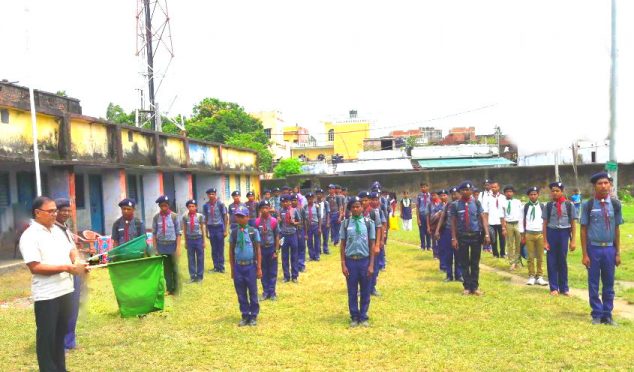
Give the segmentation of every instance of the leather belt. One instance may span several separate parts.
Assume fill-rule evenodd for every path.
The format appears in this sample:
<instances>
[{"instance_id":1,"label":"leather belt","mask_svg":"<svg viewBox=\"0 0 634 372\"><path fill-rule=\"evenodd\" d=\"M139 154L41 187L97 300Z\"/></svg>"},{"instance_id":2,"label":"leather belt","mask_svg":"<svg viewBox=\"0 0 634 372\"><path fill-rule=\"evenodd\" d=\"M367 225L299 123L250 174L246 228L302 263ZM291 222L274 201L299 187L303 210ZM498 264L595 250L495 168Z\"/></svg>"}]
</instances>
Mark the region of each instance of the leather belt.
<instances>
[{"instance_id":1,"label":"leather belt","mask_svg":"<svg viewBox=\"0 0 634 372\"><path fill-rule=\"evenodd\" d=\"M358 255L350 255L345 257L348 258L352 260L360 260L368 258L368 256Z\"/></svg>"},{"instance_id":2,"label":"leather belt","mask_svg":"<svg viewBox=\"0 0 634 372\"><path fill-rule=\"evenodd\" d=\"M255 263L255 261L253 260L237 260L236 262L238 265L245 266L251 265Z\"/></svg>"},{"instance_id":3,"label":"leather belt","mask_svg":"<svg viewBox=\"0 0 634 372\"><path fill-rule=\"evenodd\" d=\"M592 241L591 240L590 245L600 247L609 247L613 246L613 242L598 242Z\"/></svg>"}]
</instances>

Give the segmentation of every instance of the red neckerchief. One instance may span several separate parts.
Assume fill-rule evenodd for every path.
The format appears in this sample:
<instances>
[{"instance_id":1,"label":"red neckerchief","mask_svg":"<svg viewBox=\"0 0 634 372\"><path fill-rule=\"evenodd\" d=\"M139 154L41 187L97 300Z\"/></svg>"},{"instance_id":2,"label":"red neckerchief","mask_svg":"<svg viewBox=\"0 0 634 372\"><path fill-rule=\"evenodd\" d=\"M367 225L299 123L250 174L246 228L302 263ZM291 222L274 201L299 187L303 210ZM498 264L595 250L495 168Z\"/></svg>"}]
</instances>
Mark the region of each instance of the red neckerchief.
<instances>
[{"instance_id":1,"label":"red neckerchief","mask_svg":"<svg viewBox=\"0 0 634 372\"><path fill-rule=\"evenodd\" d=\"M463 201L465 205L464 216L465 214L465 223L466 231L470 231L470 223L469 206L470 198L469 198L465 200L465 198L462 198Z\"/></svg>"},{"instance_id":2,"label":"red neckerchief","mask_svg":"<svg viewBox=\"0 0 634 372\"><path fill-rule=\"evenodd\" d=\"M562 196L554 202L556 202L556 204L558 217L561 218L562 216L562 205L566 200L567 199L563 196ZM567 217L570 218L570 216Z\"/></svg>"},{"instance_id":3,"label":"red neckerchief","mask_svg":"<svg viewBox=\"0 0 634 372\"><path fill-rule=\"evenodd\" d=\"M189 212L189 218L190 232L192 233L194 232L195 220L196 212Z\"/></svg>"},{"instance_id":4,"label":"red neckerchief","mask_svg":"<svg viewBox=\"0 0 634 372\"><path fill-rule=\"evenodd\" d=\"M267 232L267 222L270 218L270 216L266 216L268 217L261 217L260 220L260 226L262 226L263 234L266 234Z\"/></svg>"},{"instance_id":5,"label":"red neckerchief","mask_svg":"<svg viewBox=\"0 0 634 372\"><path fill-rule=\"evenodd\" d=\"M292 209L289 205L286 210L286 214L285 219L287 224L290 225L291 223L291 211Z\"/></svg>"},{"instance_id":6,"label":"red neckerchief","mask_svg":"<svg viewBox=\"0 0 634 372\"><path fill-rule=\"evenodd\" d=\"M597 196L594 197L600 202L602 212L607 230L609 231L610 229L610 220L608 210L606 203L606 198ZM588 206L589 209L592 206Z\"/></svg>"},{"instance_id":7,"label":"red neckerchief","mask_svg":"<svg viewBox=\"0 0 634 372\"><path fill-rule=\"evenodd\" d=\"M162 219L162 231L164 237L166 234L166 217L172 213L171 210L168 209L165 213L165 214L162 212L160 212Z\"/></svg>"},{"instance_id":8,"label":"red neckerchief","mask_svg":"<svg viewBox=\"0 0 634 372\"><path fill-rule=\"evenodd\" d=\"M124 239L126 242L129 241L129 229L130 221L132 220L126 220L125 218L123 219L125 223L124 228Z\"/></svg>"},{"instance_id":9,"label":"red neckerchief","mask_svg":"<svg viewBox=\"0 0 634 372\"><path fill-rule=\"evenodd\" d=\"M493 193L490 195L496 199L496 208L499 208L498 200L499 200L498 196L501 194L497 193L499 194L493 194Z\"/></svg>"},{"instance_id":10,"label":"red neckerchief","mask_svg":"<svg viewBox=\"0 0 634 372\"><path fill-rule=\"evenodd\" d=\"M207 222L209 223L213 223L215 213L215 209L216 201L213 202L213 204L210 200L209 205L210 205L211 221Z\"/></svg>"},{"instance_id":11,"label":"red neckerchief","mask_svg":"<svg viewBox=\"0 0 634 372\"><path fill-rule=\"evenodd\" d=\"M308 214L309 223L312 222L312 209L313 203L310 202L307 204Z\"/></svg>"}]
</instances>

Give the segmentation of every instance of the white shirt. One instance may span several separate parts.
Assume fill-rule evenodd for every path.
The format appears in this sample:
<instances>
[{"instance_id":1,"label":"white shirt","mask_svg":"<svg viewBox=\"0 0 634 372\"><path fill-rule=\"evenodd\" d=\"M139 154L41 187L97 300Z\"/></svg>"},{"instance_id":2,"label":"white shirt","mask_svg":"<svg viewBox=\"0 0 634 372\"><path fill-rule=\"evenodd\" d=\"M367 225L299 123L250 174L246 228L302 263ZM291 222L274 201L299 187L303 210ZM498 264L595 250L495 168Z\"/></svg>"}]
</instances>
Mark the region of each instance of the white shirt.
<instances>
[{"instance_id":1,"label":"white shirt","mask_svg":"<svg viewBox=\"0 0 634 372\"><path fill-rule=\"evenodd\" d=\"M498 202L502 204L503 217L506 222L518 222L518 228L520 233L524 232L523 223L523 210L522 203L517 199L510 199L512 200L505 199ZM509 209L509 203L510 205L510 212Z\"/></svg>"},{"instance_id":2,"label":"white shirt","mask_svg":"<svg viewBox=\"0 0 634 372\"><path fill-rule=\"evenodd\" d=\"M75 246L68 241L66 233L58 227L54 226L50 229L34 221L25 231L20 238L19 247L25 263L37 262L49 265L71 265L70 252ZM32 294L34 301L50 300L65 295L74 291L73 280L71 274L64 272L58 274L48 275L44 275L34 274L32 278Z\"/></svg>"},{"instance_id":3,"label":"white shirt","mask_svg":"<svg viewBox=\"0 0 634 372\"><path fill-rule=\"evenodd\" d=\"M497 197L492 194L486 197L486 203L483 203L483 209L485 213L488 213L488 221L489 225L501 225L501 218L503 218L503 213L502 209L505 204L506 198L503 194L498 193Z\"/></svg>"},{"instance_id":4,"label":"white shirt","mask_svg":"<svg viewBox=\"0 0 634 372\"><path fill-rule=\"evenodd\" d=\"M532 232L542 232L543 225L542 213L542 209L540 205L535 205L535 214L534 219L531 219L531 207L529 204L528 210L526 216L526 226L525 230ZM522 211L522 217L523 215L523 209Z\"/></svg>"}]
</instances>

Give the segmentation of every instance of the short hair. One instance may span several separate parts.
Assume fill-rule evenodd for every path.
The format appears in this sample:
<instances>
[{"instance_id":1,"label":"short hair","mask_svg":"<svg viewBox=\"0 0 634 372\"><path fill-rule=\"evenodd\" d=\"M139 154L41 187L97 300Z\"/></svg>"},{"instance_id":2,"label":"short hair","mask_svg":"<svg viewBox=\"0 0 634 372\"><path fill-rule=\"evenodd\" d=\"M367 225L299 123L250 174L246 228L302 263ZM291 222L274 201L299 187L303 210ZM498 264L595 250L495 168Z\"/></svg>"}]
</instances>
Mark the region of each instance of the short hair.
<instances>
[{"instance_id":1,"label":"short hair","mask_svg":"<svg viewBox=\"0 0 634 372\"><path fill-rule=\"evenodd\" d=\"M35 212L36 210L41 208L44 204L51 202L55 202L54 200L46 196L39 196L34 199L32 205L31 213L33 218L35 218Z\"/></svg>"},{"instance_id":2,"label":"short hair","mask_svg":"<svg viewBox=\"0 0 634 372\"><path fill-rule=\"evenodd\" d=\"M428 186L428 183L424 182L420 183L421 188L423 186Z\"/></svg>"}]
</instances>

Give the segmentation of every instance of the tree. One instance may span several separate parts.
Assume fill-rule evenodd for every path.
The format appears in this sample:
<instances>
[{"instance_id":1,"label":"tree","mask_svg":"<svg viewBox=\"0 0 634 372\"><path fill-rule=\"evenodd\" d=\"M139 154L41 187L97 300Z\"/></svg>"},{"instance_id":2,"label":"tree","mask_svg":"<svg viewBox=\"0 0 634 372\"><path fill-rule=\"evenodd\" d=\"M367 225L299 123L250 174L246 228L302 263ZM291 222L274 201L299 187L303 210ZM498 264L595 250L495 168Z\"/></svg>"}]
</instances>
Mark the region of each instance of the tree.
<instances>
[{"instance_id":1,"label":"tree","mask_svg":"<svg viewBox=\"0 0 634 372\"><path fill-rule=\"evenodd\" d=\"M55 94L62 97L68 97L68 96L65 90L60 90L55 93Z\"/></svg>"},{"instance_id":2,"label":"tree","mask_svg":"<svg viewBox=\"0 0 634 372\"><path fill-rule=\"evenodd\" d=\"M274 169L274 178L283 178L289 175L298 174L302 174L301 163L298 159L294 158L288 158L280 161Z\"/></svg>"},{"instance_id":3,"label":"tree","mask_svg":"<svg viewBox=\"0 0 634 372\"><path fill-rule=\"evenodd\" d=\"M121 124L134 125L135 123L135 116L134 112L126 114L122 107L118 105L111 102L108 106L106 112L106 120L110 121L117 124Z\"/></svg>"},{"instance_id":4,"label":"tree","mask_svg":"<svg viewBox=\"0 0 634 372\"><path fill-rule=\"evenodd\" d=\"M260 171L265 172L270 172L272 164L273 156L267 145L255 140L254 138L255 134L253 133L239 133L229 138L229 139L226 143L229 145L248 148L252 149L257 151L258 157L258 167Z\"/></svg>"}]
</instances>

